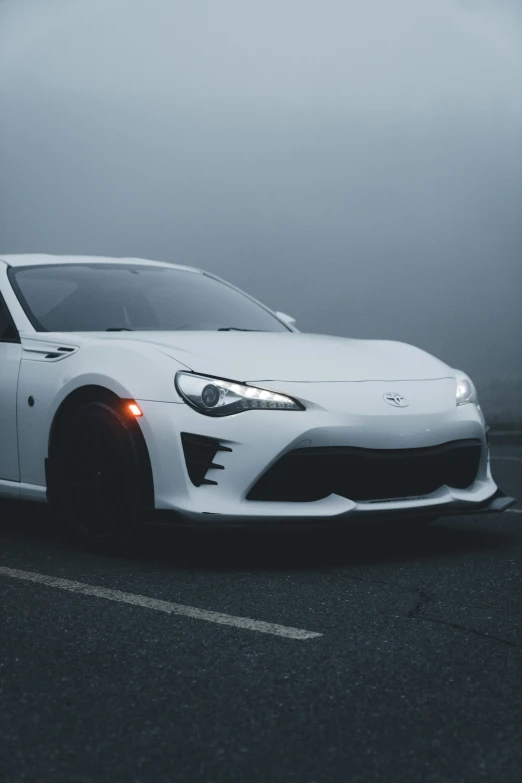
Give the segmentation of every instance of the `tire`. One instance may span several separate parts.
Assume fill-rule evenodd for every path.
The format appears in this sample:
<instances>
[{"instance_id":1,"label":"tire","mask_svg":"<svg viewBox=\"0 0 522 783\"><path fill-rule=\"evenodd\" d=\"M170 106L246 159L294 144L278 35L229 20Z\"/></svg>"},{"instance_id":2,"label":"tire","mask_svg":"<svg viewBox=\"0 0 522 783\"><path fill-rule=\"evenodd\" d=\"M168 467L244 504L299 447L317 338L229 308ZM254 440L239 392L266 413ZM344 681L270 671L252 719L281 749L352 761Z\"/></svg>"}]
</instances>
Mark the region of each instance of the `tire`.
<instances>
[{"instance_id":1,"label":"tire","mask_svg":"<svg viewBox=\"0 0 522 783\"><path fill-rule=\"evenodd\" d=\"M58 430L52 439L48 463L48 501L61 526L70 537L91 549L102 550L117 550L133 538L141 520L152 503L152 482L147 452L141 431L136 421L128 418L115 405L102 402L87 402L69 412L59 424Z\"/></svg>"}]
</instances>

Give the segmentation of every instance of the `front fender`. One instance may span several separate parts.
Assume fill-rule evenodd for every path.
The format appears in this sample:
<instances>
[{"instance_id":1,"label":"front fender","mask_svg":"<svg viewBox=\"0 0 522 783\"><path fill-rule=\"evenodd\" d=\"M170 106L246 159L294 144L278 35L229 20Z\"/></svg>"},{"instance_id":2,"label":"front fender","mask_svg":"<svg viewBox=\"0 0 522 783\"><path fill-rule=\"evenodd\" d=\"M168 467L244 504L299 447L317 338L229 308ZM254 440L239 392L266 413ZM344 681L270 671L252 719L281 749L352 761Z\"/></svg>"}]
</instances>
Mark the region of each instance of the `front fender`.
<instances>
[{"instance_id":1,"label":"front fender","mask_svg":"<svg viewBox=\"0 0 522 783\"><path fill-rule=\"evenodd\" d=\"M47 360L44 353L37 356L34 351L34 340L31 340L32 352L22 356L17 395L18 407L18 435L21 482L45 487L45 460L47 456L49 437L54 418L61 405L72 393L85 386L100 386L120 397L163 402L182 402L174 386L174 378L178 369L183 369L184 365L149 346L117 343L80 345L78 351L58 360ZM29 404L30 396L34 402Z\"/></svg>"}]
</instances>

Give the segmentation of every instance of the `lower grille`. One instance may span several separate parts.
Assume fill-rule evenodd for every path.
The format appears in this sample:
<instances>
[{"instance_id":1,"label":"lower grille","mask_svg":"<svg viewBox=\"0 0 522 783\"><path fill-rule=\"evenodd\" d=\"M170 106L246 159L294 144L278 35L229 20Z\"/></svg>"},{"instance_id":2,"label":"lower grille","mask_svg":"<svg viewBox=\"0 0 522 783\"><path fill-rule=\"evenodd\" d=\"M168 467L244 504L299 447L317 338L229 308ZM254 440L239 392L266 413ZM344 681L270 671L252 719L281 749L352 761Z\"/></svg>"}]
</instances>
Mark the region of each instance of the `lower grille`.
<instances>
[{"instance_id":1,"label":"lower grille","mask_svg":"<svg viewBox=\"0 0 522 783\"><path fill-rule=\"evenodd\" d=\"M477 439L453 441L432 447L396 450L379 450L345 447L297 449L286 454L265 473L249 492L247 499L252 500L296 502L316 501L335 494L357 501L384 500L426 495L445 485L455 488L463 489L473 484L478 471L481 453L481 442Z\"/></svg>"},{"instance_id":2,"label":"lower grille","mask_svg":"<svg viewBox=\"0 0 522 783\"><path fill-rule=\"evenodd\" d=\"M206 474L209 469L224 469L224 466L213 462L218 451L232 452L232 449L223 445L218 439L187 433L181 433L181 437L188 475L193 484L198 487L205 484L217 485L218 481L207 479Z\"/></svg>"}]
</instances>

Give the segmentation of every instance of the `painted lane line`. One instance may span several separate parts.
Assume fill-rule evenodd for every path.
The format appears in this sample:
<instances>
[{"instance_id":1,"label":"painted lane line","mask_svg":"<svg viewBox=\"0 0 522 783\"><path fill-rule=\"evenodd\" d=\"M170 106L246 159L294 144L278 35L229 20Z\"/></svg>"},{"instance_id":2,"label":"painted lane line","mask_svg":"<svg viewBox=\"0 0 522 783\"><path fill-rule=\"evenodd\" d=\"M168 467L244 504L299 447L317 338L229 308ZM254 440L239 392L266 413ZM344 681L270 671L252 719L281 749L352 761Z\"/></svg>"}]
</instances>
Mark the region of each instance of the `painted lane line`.
<instances>
[{"instance_id":1,"label":"painted lane line","mask_svg":"<svg viewBox=\"0 0 522 783\"><path fill-rule=\"evenodd\" d=\"M496 456L494 455L490 458L496 460L517 461L522 462L522 457L516 456Z\"/></svg>"},{"instance_id":2,"label":"painted lane line","mask_svg":"<svg viewBox=\"0 0 522 783\"><path fill-rule=\"evenodd\" d=\"M508 508L510 509L506 509L506 512L513 513L522 514L522 509Z\"/></svg>"},{"instance_id":3,"label":"painted lane line","mask_svg":"<svg viewBox=\"0 0 522 783\"><path fill-rule=\"evenodd\" d=\"M320 637L324 634L277 624L211 611L176 603L165 601L112 589L108 589L70 580L27 571L0 566L0 575L32 582L71 592L138 606L145 608L235 627L247 630L271 634L296 640L305 640Z\"/></svg>"}]
</instances>

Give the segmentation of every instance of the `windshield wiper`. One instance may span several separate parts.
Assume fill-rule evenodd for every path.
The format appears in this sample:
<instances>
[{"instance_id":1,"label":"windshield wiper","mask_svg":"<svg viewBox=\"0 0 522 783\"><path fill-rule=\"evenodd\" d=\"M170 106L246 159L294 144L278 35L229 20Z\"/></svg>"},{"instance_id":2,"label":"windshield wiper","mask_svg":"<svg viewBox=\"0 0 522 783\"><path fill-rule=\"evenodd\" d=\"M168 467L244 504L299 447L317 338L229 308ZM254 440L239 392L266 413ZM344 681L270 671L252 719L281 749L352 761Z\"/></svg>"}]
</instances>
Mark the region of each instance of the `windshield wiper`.
<instances>
[{"instance_id":1,"label":"windshield wiper","mask_svg":"<svg viewBox=\"0 0 522 783\"><path fill-rule=\"evenodd\" d=\"M237 327L221 327L216 330L219 331L230 331L253 332L260 332L265 330L248 329ZM132 328L125 327L109 327L104 330L107 332L134 331ZM183 327L178 327L177 331Z\"/></svg>"}]
</instances>

